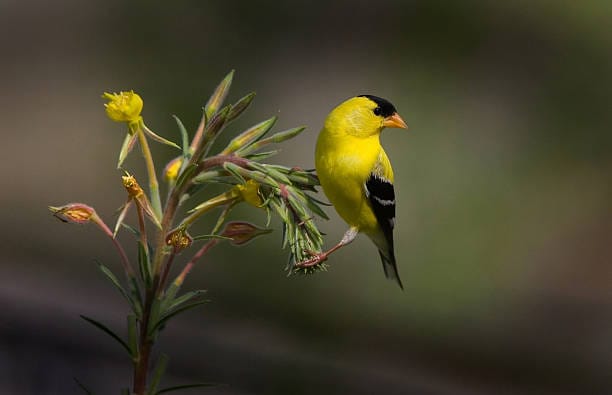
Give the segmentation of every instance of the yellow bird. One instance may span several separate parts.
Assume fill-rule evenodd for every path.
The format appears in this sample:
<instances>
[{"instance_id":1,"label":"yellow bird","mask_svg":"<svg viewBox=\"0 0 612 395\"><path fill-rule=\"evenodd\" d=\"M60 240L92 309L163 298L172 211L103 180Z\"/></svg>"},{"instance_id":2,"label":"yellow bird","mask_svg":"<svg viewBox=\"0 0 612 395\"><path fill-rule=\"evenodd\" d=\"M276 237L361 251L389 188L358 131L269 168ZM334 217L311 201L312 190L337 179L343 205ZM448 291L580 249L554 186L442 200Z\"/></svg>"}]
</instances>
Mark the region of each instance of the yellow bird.
<instances>
[{"instance_id":1,"label":"yellow bird","mask_svg":"<svg viewBox=\"0 0 612 395\"><path fill-rule=\"evenodd\" d=\"M384 127L407 128L406 124L397 112L393 104L382 98L370 95L361 95L347 100L335 108L328 116L318 138L315 154L315 167L324 192L339 214L350 227L339 243L326 252L315 254L301 265L310 266L326 260L331 253L353 241L359 232L366 234L378 248L386 277L395 281L403 289L398 273L394 251L393 232L395 217L395 196L393 184L394 177L390 162L380 143L380 134Z\"/></svg>"}]
</instances>

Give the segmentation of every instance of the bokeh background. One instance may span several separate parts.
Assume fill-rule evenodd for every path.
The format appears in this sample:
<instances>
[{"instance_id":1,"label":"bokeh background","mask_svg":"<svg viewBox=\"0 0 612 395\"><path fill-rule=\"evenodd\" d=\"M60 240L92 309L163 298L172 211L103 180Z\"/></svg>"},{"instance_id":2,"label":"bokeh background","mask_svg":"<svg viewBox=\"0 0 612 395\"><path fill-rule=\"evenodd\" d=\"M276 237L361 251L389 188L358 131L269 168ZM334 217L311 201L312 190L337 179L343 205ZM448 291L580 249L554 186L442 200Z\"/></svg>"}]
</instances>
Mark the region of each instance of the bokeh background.
<instances>
[{"instance_id":1,"label":"bokeh background","mask_svg":"<svg viewBox=\"0 0 612 395\"><path fill-rule=\"evenodd\" d=\"M281 117L275 130L306 124L309 129L273 160L283 164L312 168L315 138L329 110L348 97L369 92L392 100L411 129L384 131L382 139L396 170L396 189L399 200L396 239L404 292L384 279L375 248L363 237L333 257L329 272L310 277L286 277L280 230L242 248L217 248L195 271L185 287L206 289L212 302L175 320L164 332L160 347L171 355L166 385L205 380L222 384L214 388L184 393L229 394L610 394L612 381L612 8L608 1L345 1L314 2L222 1L6 1L0 1L0 160L4 184L0 195L1 243L0 276L0 394L80 394L74 376L100 394L115 393L129 382L129 363L115 343L78 318L79 313L93 316L122 332L127 311L122 299L96 269L95 259L119 270L120 266L108 240L93 227L64 225L52 217L46 207L77 200L93 205L110 224L125 195L114 164L125 130L105 117L101 92L135 89L144 97L146 123L164 136L179 139L171 114L177 114L193 132L203 104L218 81L231 69L237 69L230 101L254 90L258 95L250 110L228 131L229 135L272 115ZM344 223L330 210L333 219L319 223L330 245L344 233ZM236 215L264 225L265 214L244 209ZM175 153L169 148L154 145L160 166ZM126 163L136 175L145 175L138 153Z\"/></svg>"}]
</instances>

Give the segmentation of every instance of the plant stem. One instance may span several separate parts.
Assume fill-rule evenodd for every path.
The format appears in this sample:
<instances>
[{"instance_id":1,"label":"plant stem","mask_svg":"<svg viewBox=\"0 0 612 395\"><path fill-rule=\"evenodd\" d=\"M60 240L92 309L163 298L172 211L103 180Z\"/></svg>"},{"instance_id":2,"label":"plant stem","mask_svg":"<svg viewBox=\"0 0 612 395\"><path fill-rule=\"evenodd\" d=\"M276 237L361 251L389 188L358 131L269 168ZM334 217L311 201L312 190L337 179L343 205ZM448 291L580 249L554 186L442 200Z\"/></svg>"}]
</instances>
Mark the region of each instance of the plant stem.
<instances>
[{"instance_id":1,"label":"plant stem","mask_svg":"<svg viewBox=\"0 0 612 395\"><path fill-rule=\"evenodd\" d=\"M111 240L116 249L120 255L122 264L126 273L130 277L135 278L135 274L133 271L126 253L119 241L114 237L113 233L103 220L96 216L96 217L92 219L102 230Z\"/></svg>"},{"instance_id":2,"label":"plant stem","mask_svg":"<svg viewBox=\"0 0 612 395\"><path fill-rule=\"evenodd\" d=\"M153 159L148 142L141 127L137 131L140 145L147 169L149 180L149 186L151 198L151 203L155 214L159 219L162 215L161 202L158 183Z\"/></svg>"},{"instance_id":3,"label":"plant stem","mask_svg":"<svg viewBox=\"0 0 612 395\"><path fill-rule=\"evenodd\" d=\"M219 243L220 239L211 239L203 246L202 246L185 266L181 272L176 278L175 283L182 284L186 276L201 257L206 253L213 247Z\"/></svg>"},{"instance_id":4,"label":"plant stem","mask_svg":"<svg viewBox=\"0 0 612 395\"><path fill-rule=\"evenodd\" d=\"M148 330L153 299L156 296L152 289L155 287L156 281L154 281L152 286L147 291L145 297L145 306L143 312L143 317L140 325L138 355L134 368L133 387L133 393L137 395L145 395L147 380L150 354L153 343L148 334Z\"/></svg>"}]
</instances>

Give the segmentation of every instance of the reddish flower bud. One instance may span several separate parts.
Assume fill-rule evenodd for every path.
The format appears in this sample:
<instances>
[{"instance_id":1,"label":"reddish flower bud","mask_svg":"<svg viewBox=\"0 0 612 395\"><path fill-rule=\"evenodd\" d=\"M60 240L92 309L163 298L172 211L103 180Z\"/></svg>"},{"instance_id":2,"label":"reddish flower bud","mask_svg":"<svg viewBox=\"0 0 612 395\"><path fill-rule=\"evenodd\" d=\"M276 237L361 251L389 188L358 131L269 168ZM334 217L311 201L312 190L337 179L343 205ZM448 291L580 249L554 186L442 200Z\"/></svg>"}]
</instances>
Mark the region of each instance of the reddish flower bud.
<instances>
[{"instance_id":1,"label":"reddish flower bud","mask_svg":"<svg viewBox=\"0 0 612 395\"><path fill-rule=\"evenodd\" d=\"M87 223L91 220L97 218L95 210L91 207L84 204L78 203L72 203L59 207L48 206L53 213L55 217L64 222L82 224Z\"/></svg>"},{"instance_id":2,"label":"reddish flower bud","mask_svg":"<svg viewBox=\"0 0 612 395\"><path fill-rule=\"evenodd\" d=\"M269 233L273 230L270 229L260 228L250 223L242 221L231 221L233 222L228 222L225 228L221 234L221 236L226 237L231 239L232 244L237 245L241 245L245 244L253 239L258 236Z\"/></svg>"}]
</instances>

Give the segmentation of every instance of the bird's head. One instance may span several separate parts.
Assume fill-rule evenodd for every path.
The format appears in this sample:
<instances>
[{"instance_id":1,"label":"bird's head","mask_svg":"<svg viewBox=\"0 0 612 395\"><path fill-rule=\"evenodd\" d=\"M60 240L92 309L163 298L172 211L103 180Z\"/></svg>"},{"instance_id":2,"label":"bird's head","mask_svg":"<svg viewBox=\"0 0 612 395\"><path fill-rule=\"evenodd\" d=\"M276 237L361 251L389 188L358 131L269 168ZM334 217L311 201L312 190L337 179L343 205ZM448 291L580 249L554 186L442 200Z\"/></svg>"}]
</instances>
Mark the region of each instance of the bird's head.
<instances>
[{"instance_id":1,"label":"bird's head","mask_svg":"<svg viewBox=\"0 0 612 395\"><path fill-rule=\"evenodd\" d=\"M393 104L385 99L371 95L361 95L347 100L336 107L329 115L326 121L326 127L329 129L338 129L345 133L359 137L367 137L379 134L384 127L403 128L407 128L406 124L397 112Z\"/></svg>"}]
</instances>

